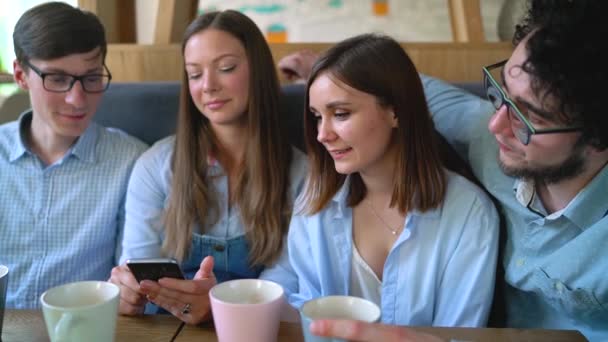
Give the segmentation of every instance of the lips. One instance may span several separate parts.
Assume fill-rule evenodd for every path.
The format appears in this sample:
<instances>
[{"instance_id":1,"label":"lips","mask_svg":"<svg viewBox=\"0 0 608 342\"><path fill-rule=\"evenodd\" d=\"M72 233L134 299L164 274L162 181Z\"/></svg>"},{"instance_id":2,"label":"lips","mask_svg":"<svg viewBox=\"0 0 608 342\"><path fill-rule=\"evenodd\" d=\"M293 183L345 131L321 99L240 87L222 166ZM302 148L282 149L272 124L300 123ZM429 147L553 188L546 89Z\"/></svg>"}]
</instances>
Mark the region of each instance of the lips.
<instances>
[{"instance_id":1,"label":"lips","mask_svg":"<svg viewBox=\"0 0 608 342\"><path fill-rule=\"evenodd\" d=\"M213 100L208 102L207 102L204 104L206 108L210 109L211 110L216 110L220 108L230 100Z\"/></svg>"},{"instance_id":2,"label":"lips","mask_svg":"<svg viewBox=\"0 0 608 342\"><path fill-rule=\"evenodd\" d=\"M78 113L74 114L60 114L60 116L68 120L81 120L85 118L86 117L86 113Z\"/></svg>"},{"instance_id":3,"label":"lips","mask_svg":"<svg viewBox=\"0 0 608 342\"><path fill-rule=\"evenodd\" d=\"M342 158L351 151L352 151L352 148L346 148L344 149L334 149L328 150L333 159L337 160Z\"/></svg>"}]
</instances>

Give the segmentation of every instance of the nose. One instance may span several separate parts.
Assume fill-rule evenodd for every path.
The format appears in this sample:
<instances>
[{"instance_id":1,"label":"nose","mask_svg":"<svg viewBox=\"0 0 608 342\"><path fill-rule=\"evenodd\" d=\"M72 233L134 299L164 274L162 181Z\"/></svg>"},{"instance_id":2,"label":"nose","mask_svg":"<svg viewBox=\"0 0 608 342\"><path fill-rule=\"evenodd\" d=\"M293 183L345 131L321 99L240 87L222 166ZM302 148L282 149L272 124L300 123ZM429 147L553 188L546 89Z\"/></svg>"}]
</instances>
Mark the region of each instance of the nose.
<instances>
[{"instance_id":1,"label":"nose","mask_svg":"<svg viewBox=\"0 0 608 342\"><path fill-rule=\"evenodd\" d=\"M317 136L317 140L322 143L328 142L333 140L336 136L333 130L333 128L330 120L322 119L324 118L319 118L318 120L317 129L318 131Z\"/></svg>"},{"instance_id":2,"label":"nose","mask_svg":"<svg viewBox=\"0 0 608 342\"><path fill-rule=\"evenodd\" d=\"M65 101L70 104L77 108L81 108L85 106L86 100L87 95L83 88L83 87L80 81L76 81L73 85L71 89L66 93Z\"/></svg>"},{"instance_id":3,"label":"nose","mask_svg":"<svg viewBox=\"0 0 608 342\"><path fill-rule=\"evenodd\" d=\"M509 118L508 107L505 103L498 108L494 114L490 119L488 126L489 131L496 135L498 134L505 135L512 135L513 133L510 120Z\"/></svg>"},{"instance_id":4,"label":"nose","mask_svg":"<svg viewBox=\"0 0 608 342\"><path fill-rule=\"evenodd\" d=\"M203 91L206 93L211 93L216 91L219 89L219 85L217 79L217 77L211 72L205 72L203 78Z\"/></svg>"}]
</instances>

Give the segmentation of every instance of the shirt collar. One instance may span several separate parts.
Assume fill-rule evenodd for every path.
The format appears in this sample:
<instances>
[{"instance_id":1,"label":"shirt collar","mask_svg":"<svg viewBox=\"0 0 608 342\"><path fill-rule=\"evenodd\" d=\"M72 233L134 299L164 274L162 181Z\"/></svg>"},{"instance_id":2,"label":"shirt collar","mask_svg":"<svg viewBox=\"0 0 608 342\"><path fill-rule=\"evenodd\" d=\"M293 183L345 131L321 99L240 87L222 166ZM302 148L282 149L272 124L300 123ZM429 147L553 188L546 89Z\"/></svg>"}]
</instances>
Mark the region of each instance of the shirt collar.
<instances>
[{"instance_id":1,"label":"shirt collar","mask_svg":"<svg viewBox=\"0 0 608 342\"><path fill-rule=\"evenodd\" d=\"M555 219L562 215L567 218L581 229L584 230L591 226L598 221L608 213L608 201L605 200L605 193L608 188L608 166L604 166L602 170L572 199L565 208L545 217L547 219ZM543 215L546 215L546 210L543 206L541 201L536 197L535 185L533 181L526 181L522 179L516 180L513 188L517 201L523 206L537 213L541 211Z\"/></svg>"},{"instance_id":2,"label":"shirt collar","mask_svg":"<svg viewBox=\"0 0 608 342\"><path fill-rule=\"evenodd\" d=\"M78 139L74 145L70 148L66 154L66 157L71 154L80 159L86 162L92 163L96 161L95 154L95 148L99 133L97 123L91 122L83 134ZM16 160L27 153L32 154L32 153L26 142L27 133L30 128L33 115L32 110L28 109L21 114L18 120L18 130L15 132L17 136L15 140L15 144L12 150L10 157L11 162Z\"/></svg>"},{"instance_id":3,"label":"shirt collar","mask_svg":"<svg viewBox=\"0 0 608 342\"><path fill-rule=\"evenodd\" d=\"M11 153L9 157L9 161L12 162L16 160L27 153L30 153L26 143L26 133L29 128L31 124L32 117L32 113L31 109L28 109L19 116L17 128L15 132L14 143Z\"/></svg>"},{"instance_id":4,"label":"shirt collar","mask_svg":"<svg viewBox=\"0 0 608 342\"><path fill-rule=\"evenodd\" d=\"M577 225L583 230L587 229L600 220L608 214L608 202L605 195L608 188L608 167L606 164L601 171L582 189L568 205L565 209L564 215Z\"/></svg>"},{"instance_id":5,"label":"shirt collar","mask_svg":"<svg viewBox=\"0 0 608 342\"><path fill-rule=\"evenodd\" d=\"M345 210L347 206L347 201L349 193L351 180L351 175L348 175L345 180L341 188L337 191L332 200L337 209L334 217L339 218L343 217ZM439 216L442 206L438 206L440 207L428 211L424 213L421 212L417 209L413 209L408 213L406 221L412 216L426 215L432 217Z\"/></svg>"},{"instance_id":6,"label":"shirt collar","mask_svg":"<svg viewBox=\"0 0 608 342\"><path fill-rule=\"evenodd\" d=\"M70 153L85 162L94 163L96 160L96 153L95 149L97 141L99 134L98 126L95 122L91 122L85 131L78 139L66 156Z\"/></svg>"},{"instance_id":7,"label":"shirt collar","mask_svg":"<svg viewBox=\"0 0 608 342\"><path fill-rule=\"evenodd\" d=\"M340 189L338 190L332 199L332 201L336 207L334 218L343 218L344 214L347 204L348 195L350 190L351 177L352 176L348 175Z\"/></svg>"}]
</instances>

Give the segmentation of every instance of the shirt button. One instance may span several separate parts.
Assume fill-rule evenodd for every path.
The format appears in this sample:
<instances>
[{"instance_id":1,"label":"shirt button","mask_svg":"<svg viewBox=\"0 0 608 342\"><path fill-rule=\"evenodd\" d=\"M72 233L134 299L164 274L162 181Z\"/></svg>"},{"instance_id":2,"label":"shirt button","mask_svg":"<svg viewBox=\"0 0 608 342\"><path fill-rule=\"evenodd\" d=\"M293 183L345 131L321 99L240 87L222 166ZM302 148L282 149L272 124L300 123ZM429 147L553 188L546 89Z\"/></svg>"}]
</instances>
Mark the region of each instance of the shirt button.
<instances>
[{"instance_id":1,"label":"shirt button","mask_svg":"<svg viewBox=\"0 0 608 342\"><path fill-rule=\"evenodd\" d=\"M525 259L521 258L516 261L516 265L519 267L523 266L525 263Z\"/></svg>"},{"instance_id":2,"label":"shirt button","mask_svg":"<svg viewBox=\"0 0 608 342\"><path fill-rule=\"evenodd\" d=\"M556 282L555 285L556 290L560 293L562 293L564 289L564 285L560 282Z\"/></svg>"},{"instance_id":3,"label":"shirt button","mask_svg":"<svg viewBox=\"0 0 608 342\"><path fill-rule=\"evenodd\" d=\"M215 251L219 252L223 252L225 250L225 246L223 245L221 245L217 244L219 245L214 245L214 247L213 247Z\"/></svg>"}]
</instances>

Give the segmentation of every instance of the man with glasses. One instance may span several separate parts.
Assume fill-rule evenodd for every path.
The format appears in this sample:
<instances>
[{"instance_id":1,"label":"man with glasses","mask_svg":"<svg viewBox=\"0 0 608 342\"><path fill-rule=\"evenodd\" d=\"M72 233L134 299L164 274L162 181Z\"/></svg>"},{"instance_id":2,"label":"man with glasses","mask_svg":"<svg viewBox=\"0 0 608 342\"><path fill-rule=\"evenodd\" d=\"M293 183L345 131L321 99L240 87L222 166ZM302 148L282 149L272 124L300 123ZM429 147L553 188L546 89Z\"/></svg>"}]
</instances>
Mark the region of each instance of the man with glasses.
<instances>
[{"instance_id":1,"label":"man with glasses","mask_svg":"<svg viewBox=\"0 0 608 342\"><path fill-rule=\"evenodd\" d=\"M109 87L111 75L104 63L107 45L103 26L95 15L59 2L51 2L29 9L17 22L13 35L16 58L14 65L14 79L21 89L28 91L32 108L24 112L17 121L0 126L0 264L8 265L10 272L7 301L7 308L38 308L40 294L49 288L59 284L81 280L107 280L118 256L124 217L124 201L129 175L135 160L146 147L143 143L119 131L102 127L92 121L103 93Z\"/></svg>"},{"instance_id":2,"label":"man with glasses","mask_svg":"<svg viewBox=\"0 0 608 342\"><path fill-rule=\"evenodd\" d=\"M427 99L437 128L469 163L478 179L495 198L503 216L507 234L501 261L504 268L504 288L497 291L497 296L504 296L506 311L505 326L520 328L570 329L581 331L590 341L608 341L608 242L608 116L604 99L606 93L603 85L608 79L608 26L605 22L608 4L605 0L530 0L527 16L517 28L514 39L515 49L508 60L483 68L482 72L488 102L440 81L427 77L423 78ZM312 330L318 334L362 341L438 341L434 337L420 334L405 328L368 324L350 321L321 321L313 323Z\"/></svg>"},{"instance_id":3,"label":"man with glasses","mask_svg":"<svg viewBox=\"0 0 608 342\"><path fill-rule=\"evenodd\" d=\"M508 60L483 68L482 73L488 102L466 94L437 80L425 79L425 89L437 128L469 162L475 174L501 206L506 232L503 256L506 323L508 327L567 329L580 330L590 341L608 341L608 250L604 246L608 241L608 118L603 97L605 93L602 85L608 78L608 26L604 23L608 2L601 0L571 1L531 0L526 18L517 28L514 39L515 49Z\"/></svg>"}]
</instances>

